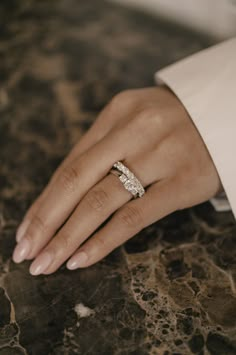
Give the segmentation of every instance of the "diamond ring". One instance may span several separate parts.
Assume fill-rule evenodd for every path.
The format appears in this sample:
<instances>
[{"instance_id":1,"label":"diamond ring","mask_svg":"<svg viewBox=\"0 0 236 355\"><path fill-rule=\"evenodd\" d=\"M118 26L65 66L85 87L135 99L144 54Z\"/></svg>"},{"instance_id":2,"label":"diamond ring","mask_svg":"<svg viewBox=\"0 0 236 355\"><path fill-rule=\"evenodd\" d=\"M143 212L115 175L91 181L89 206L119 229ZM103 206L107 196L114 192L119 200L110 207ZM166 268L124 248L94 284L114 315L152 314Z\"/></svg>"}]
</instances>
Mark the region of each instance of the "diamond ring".
<instances>
[{"instance_id":1,"label":"diamond ring","mask_svg":"<svg viewBox=\"0 0 236 355\"><path fill-rule=\"evenodd\" d=\"M118 161L119 162L114 163L112 169L109 171L113 174L119 177L119 179L122 183L126 190L127 190L132 194L134 198L138 197L142 197L145 193L145 190L141 183L138 179L122 162Z\"/></svg>"}]
</instances>

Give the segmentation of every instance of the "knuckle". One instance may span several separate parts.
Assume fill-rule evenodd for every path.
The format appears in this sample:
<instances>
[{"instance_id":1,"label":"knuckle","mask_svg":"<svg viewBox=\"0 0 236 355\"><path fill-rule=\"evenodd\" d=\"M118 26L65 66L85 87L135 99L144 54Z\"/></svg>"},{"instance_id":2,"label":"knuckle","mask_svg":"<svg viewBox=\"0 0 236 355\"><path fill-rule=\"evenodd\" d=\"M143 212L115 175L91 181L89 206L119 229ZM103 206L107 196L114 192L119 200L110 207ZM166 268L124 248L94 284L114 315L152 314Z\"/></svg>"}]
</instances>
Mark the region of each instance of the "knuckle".
<instances>
[{"instance_id":1,"label":"knuckle","mask_svg":"<svg viewBox=\"0 0 236 355\"><path fill-rule=\"evenodd\" d=\"M71 244L71 234L67 232L63 232L58 235L56 239L55 237L55 243L50 247L53 248L56 253L57 254L61 254L65 253L65 251L69 249Z\"/></svg>"},{"instance_id":2,"label":"knuckle","mask_svg":"<svg viewBox=\"0 0 236 355\"><path fill-rule=\"evenodd\" d=\"M108 245L107 240L106 240L102 237L98 236L94 239L93 244L94 242L94 248L95 246L96 250L103 250L107 249Z\"/></svg>"},{"instance_id":3,"label":"knuckle","mask_svg":"<svg viewBox=\"0 0 236 355\"><path fill-rule=\"evenodd\" d=\"M91 208L96 211L100 211L104 209L105 206L106 208L109 199L109 195L108 194L104 189L100 188L94 188L93 190L89 191L85 197L84 196L85 201L89 206Z\"/></svg>"},{"instance_id":4,"label":"knuckle","mask_svg":"<svg viewBox=\"0 0 236 355\"><path fill-rule=\"evenodd\" d=\"M162 123L162 116L158 113L156 108L152 107L144 107L138 111L135 117L135 122L138 127L147 127L147 119L148 121L148 126L152 126L161 125Z\"/></svg>"},{"instance_id":5,"label":"knuckle","mask_svg":"<svg viewBox=\"0 0 236 355\"><path fill-rule=\"evenodd\" d=\"M128 228L135 229L140 229L142 228L144 224L143 219L143 214L140 208L132 206L128 206L123 209L123 210L119 212L118 216L121 221L123 225L127 226Z\"/></svg>"},{"instance_id":6,"label":"knuckle","mask_svg":"<svg viewBox=\"0 0 236 355\"><path fill-rule=\"evenodd\" d=\"M34 215L33 220L32 218L31 229L36 229L43 233L46 233L48 228L46 225L45 221L38 215Z\"/></svg>"},{"instance_id":7,"label":"knuckle","mask_svg":"<svg viewBox=\"0 0 236 355\"><path fill-rule=\"evenodd\" d=\"M116 245L115 241L111 238L107 238L103 236L105 235L97 235L95 239L94 237L93 244L93 245L92 249L95 250L97 255L104 255L108 253L113 250L116 246Z\"/></svg>"},{"instance_id":8,"label":"knuckle","mask_svg":"<svg viewBox=\"0 0 236 355\"><path fill-rule=\"evenodd\" d=\"M30 243L32 245L32 249L30 253L30 256L34 254L34 250L38 248L37 247L39 241L38 237L41 236L47 235L49 232L49 228L44 221L39 215L34 215L28 229L27 229L25 237Z\"/></svg>"},{"instance_id":9,"label":"knuckle","mask_svg":"<svg viewBox=\"0 0 236 355\"><path fill-rule=\"evenodd\" d=\"M140 136L140 132L141 133L143 137L148 137L147 140L152 139L154 135L156 139L156 135L157 129L162 129L163 131L163 126L159 121L159 115L157 111L152 108L143 107L138 109L137 109L134 114L130 121L128 122L128 126L132 134Z\"/></svg>"},{"instance_id":10,"label":"knuckle","mask_svg":"<svg viewBox=\"0 0 236 355\"><path fill-rule=\"evenodd\" d=\"M70 192L74 192L76 188L77 182L77 181L79 177L78 171L72 166L70 166L63 170L59 176L59 182L63 189Z\"/></svg>"},{"instance_id":11,"label":"knuckle","mask_svg":"<svg viewBox=\"0 0 236 355\"><path fill-rule=\"evenodd\" d=\"M123 105L121 106L126 105L132 103L134 103L133 102L135 98L133 91L134 90L126 90L117 94L111 99L110 103L110 107L116 109L117 109L118 106Z\"/></svg>"},{"instance_id":12,"label":"knuckle","mask_svg":"<svg viewBox=\"0 0 236 355\"><path fill-rule=\"evenodd\" d=\"M36 240L35 239L35 234L33 233L30 232L32 231L27 231L27 233L24 238L25 239L30 243L30 245L34 246ZM27 254L27 257L31 257L34 252L32 249L29 254L28 256Z\"/></svg>"}]
</instances>

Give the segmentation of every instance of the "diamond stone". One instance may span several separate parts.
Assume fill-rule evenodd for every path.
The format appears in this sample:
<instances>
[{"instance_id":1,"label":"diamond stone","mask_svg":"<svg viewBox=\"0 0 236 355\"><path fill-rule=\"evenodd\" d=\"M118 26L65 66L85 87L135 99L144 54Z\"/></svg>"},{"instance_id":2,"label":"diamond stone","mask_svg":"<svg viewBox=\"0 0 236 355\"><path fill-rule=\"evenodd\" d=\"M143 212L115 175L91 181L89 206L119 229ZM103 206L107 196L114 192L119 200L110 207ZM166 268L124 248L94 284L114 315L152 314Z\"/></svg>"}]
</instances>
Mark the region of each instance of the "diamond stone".
<instances>
[{"instance_id":1,"label":"diamond stone","mask_svg":"<svg viewBox=\"0 0 236 355\"><path fill-rule=\"evenodd\" d=\"M120 172L122 173L119 177L120 180L123 184L126 189L135 197L137 197L137 195L140 197L144 195L145 191L141 183L140 182L130 170L122 163L118 161L112 166L115 168Z\"/></svg>"}]
</instances>

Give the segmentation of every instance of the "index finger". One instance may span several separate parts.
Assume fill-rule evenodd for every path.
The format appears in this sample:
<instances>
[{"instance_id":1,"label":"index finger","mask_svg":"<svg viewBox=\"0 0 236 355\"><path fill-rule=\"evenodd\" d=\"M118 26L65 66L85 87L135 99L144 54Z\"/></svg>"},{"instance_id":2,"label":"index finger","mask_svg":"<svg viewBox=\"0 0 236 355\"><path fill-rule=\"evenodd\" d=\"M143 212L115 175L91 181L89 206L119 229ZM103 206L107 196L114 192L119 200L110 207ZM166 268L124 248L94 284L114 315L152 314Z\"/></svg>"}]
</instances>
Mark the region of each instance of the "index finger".
<instances>
[{"instance_id":1,"label":"index finger","mask_svg":"<svg viewBox=\"0 0 236 355\"><path fill-rule=\"evenodd\" d=\"M123 139L119 131L108 135L104 139L93 146L80 157L75 160L59 174L45 199L37 212L33 217L26 231L24 236L15 249L13 256L14 262L20 262L26 258L31 258L35 256L34 252L39 250L39 244L42 249L69 216L78 203L87 191L108 173L115 161L123 159L125 147L122 143Z\"/></svg>"},{"instance_id":2,"label":"index finger","mask_svg":"<svg viewBox=\"0 0 236 355\"><path fill-rule=\"evenodd\" d=\"M85 134L81 138L78 143L74 146L69 154L55 171L47 185L28 210L25 215L22 222L17 230L16 237L16 241L19 242L23 237L34 215L36 214L44 200L46 199L51 188L58 177L67 166L74 160L80 156L91 147L103 138L113 128L115 124L123 118L127 117L127 112L131 111L135 106L137 93L135 97L128 91L124 91L114 97L108 105L101 111L93 124ZM140 96L142 90L131 90L139 93ZM126 95L130 100L125 99Z\"/></svg>"}]
</instances>

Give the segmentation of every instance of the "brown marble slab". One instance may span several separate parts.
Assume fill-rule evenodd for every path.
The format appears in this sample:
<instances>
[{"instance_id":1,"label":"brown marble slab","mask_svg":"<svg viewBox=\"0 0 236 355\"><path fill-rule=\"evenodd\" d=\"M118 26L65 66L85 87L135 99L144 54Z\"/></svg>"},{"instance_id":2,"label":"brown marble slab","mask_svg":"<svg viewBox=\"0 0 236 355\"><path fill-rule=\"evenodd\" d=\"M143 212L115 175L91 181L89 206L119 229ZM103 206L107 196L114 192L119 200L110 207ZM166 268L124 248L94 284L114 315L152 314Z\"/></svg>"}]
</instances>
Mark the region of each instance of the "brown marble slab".
<instances>
[{"instance_id":1,"label":"brown marble slab","mask_svg":"<svg viewBox=\"0 0 236 355\"><path fill-rule=\"evenodd\" d=\"M210 45L209 41L143 14L101 1L65 0L21 1L8 0L0 2L0 355L26 354L39 355L141 355L152 354L175 355L179 354L236 355L236 226L231 213L216 213L209 203L173 214L147 228L99 263L89 268L70 272L63 266L54 275L34 277L28 274L29 261L16 266L12 261L11 257L15 242L15 230L28 207L45 185L54 170L73 145L90 126L100 110L114 94L124 89L153 85L153 74L157 69Z\"/></svg>"}]
</instances>

